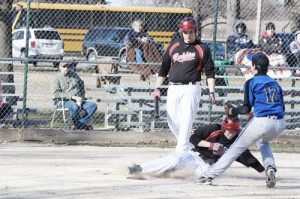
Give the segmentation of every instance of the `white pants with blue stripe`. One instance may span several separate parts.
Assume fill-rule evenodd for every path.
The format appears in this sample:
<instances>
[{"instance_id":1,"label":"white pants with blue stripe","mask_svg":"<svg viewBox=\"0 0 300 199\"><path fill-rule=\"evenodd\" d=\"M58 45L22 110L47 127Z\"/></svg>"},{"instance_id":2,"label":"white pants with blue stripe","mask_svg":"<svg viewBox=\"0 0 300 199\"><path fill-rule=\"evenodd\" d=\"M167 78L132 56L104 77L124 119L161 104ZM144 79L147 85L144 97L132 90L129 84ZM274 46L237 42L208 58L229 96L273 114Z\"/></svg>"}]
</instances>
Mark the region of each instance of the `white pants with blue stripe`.
<instances>
[{"instance_id":1,"label":"white pants with blue stripe","mask_svg":"<svg viewBox=\"0 0 300 199\"><path fill-rule=\"evenodd\" d=\"M211 168L202 175L206 177L214 178L224 172L229 167L251 144L256 143L259 149L262 156L263 164L265 168L269 165L276 169L275 161L273 155L269 142L280 136L283 132L285 128L286 124L284 119L277 119L277 117L271 116L269 117L254 117L242 131L239 136L231 146Z\"/></svg>"},{"instance_id":2,"label":"white pants with blue stripe","mask_svg":"<svg viewBox=\"0 0 300 199\"><path fill-rule=\"evenodd\" d=\"M189 141L190 135L191 137L192 127L193 123L198 110L201 97L201 89L200 82L196 82L198 83L194 85L170 85L168 89L167 102L167 119L169 127L174 135L176 136L177 140L176 151L187 151L193 148L193 145Z\"/></svg>"},{"instance_id":3,"label":"white pants with blue stripe","mask_svg":"<svg viewBox=\"0 0 300 199\"><path fill-rule=\"evenodd\" d=\"M196 176L196 177L200 177L203 173L205 171L209 168L210 165L205 162L199 157L199 153L191 151L175 151L167 156L161 157L141 164L142 169L142 173L151 175L156 176L160 176L164 174L169 171L173 171L188 168L195 172Z\"/></svg>"}]
</instances>

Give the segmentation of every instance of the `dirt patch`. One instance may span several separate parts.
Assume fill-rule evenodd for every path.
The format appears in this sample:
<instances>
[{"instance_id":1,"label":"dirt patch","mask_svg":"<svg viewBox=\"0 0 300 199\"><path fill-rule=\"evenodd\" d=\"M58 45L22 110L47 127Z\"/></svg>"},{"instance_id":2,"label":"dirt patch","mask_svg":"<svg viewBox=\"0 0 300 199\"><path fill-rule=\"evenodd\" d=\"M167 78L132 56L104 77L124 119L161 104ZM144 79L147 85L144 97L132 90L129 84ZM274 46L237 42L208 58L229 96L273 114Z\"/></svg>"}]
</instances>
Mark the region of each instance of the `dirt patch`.
<instances>
[{"instance_id":1,"label":"dirt patch","mask_svg":"<svg viewBox=\"0 0 300 199\"><path fill-rule=\"evenodd\" d=\"M103 198L108 199L123 198L121 199L142 198L162 198L166 199L199 198L241 198L246 199L281 198L299 198L300 192L300 178L299 169L300 161L297 154L275 153L276 162L278 169L277 176L277 183L275 189L270 189L266 188L264 173L259 173L238 163L234 163L225 173L217 178L213 182L213 186L202 186L193 182L196 178L189 175L191 171L184 173L178 173L170 178L146 178L142 180L130 178L126 167L133 162L140 163L162 156L166 155L175 149L167 149L147 147L120 147L72 146L47 144L10 142L0 144L1 158L1 163L0 198L6 199L11 198L43 198L80 199L84 198L95 199ZM254 153L255 156L260 160L260 154Z\"/></svg>"}]
</instances>

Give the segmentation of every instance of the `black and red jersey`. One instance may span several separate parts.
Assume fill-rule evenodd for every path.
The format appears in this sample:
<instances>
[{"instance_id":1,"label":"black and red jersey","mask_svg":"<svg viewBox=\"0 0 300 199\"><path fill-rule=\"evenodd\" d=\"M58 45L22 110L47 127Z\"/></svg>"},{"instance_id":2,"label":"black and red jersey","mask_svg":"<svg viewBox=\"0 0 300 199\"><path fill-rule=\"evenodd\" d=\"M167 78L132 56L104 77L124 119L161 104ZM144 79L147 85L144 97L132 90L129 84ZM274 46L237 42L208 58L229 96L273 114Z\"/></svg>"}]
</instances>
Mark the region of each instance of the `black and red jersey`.
<instances>
[{"instance_id":1,"label":"black and red jersey","mask_svg":"<svg viewBox=\"0 0 300 199\"><path fill-rule=\"evenodd\" d=\"M183 83L194 82L201 80L201 72L204 71L207 78L215 78L214 68L214 64L211 53L209 47L203 44L198 40L192 43L184 43L183 39L180 38L172 42L171 43L164 54L161 68L159 72L159 76L166 77L169 73L169 82Z\"/></svg>"},{"instance_id":2,"label":"black and red jersey","mask_svg":"<svg viewBox=\"0 0 300 199\"><path fill-rule=\"evenodd\" d=\"M190 142L196 147L192 150L198 152L199 152L201 158L206 162L210 164L213 164L222 156L214 154L211 149L210 151L207 147L199 147L198 144L203 140L210 142L216 142L222 144L226 147L229 148L231 144L233 144L236 139L238 136L237 134L233 139L229 140L224 134L224 132L221 128L221 124L211 124L199 127L195 130L193 135L190 138ZM261 172L265 169L264 168L261 164L251 153L249 149L248 149L242 153L236 160L237 161L244 165L248 167L251 167L260 172Z\"/></svg>"}]
</instances>

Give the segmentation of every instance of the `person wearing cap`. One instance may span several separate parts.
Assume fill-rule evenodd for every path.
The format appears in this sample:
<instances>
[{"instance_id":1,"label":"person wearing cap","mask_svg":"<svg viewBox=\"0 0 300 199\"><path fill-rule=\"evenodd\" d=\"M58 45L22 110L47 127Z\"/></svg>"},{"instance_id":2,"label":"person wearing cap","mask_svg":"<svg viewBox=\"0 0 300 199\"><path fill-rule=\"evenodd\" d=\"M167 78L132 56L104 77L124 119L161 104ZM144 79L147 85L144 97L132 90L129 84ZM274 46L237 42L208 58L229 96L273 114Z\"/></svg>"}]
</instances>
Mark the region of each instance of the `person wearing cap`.
<instances>
[{"instance_id":1,"label":"person wearing cap","mask_svg":"<svg viewBox=\"0 0 300 199\"><path fill-rule=\"evenodd\" d=\"M161 94L160 90L162 85L168 74L169 84L167 98L167 119L169 127L177 139L176 150L182 151L186 151L192 148L192 145L189 143L190 133L192 129L193 122L198 110L201 97L201 88L200 84L202 71L204 72L207 78L208 89L210 93L211 102L214 103L215 99L215 81L214 64L209 47L201 43L196 37L198 29L195 19L188 17L181 20L179 32L181 33L182 37L175 40L168 46L168 48L164 54L162 64L156 80L156 87L152 95L154 99L161 98Z\"/></svg>"},{"instance_id":2,"label":"person wearing cap","mask_svg":"<svg viewBox=\"0 0 300 199\"><path fill-rule=\"evenodd\" d=\"M227 51L227 59L232 60L233 60L235 53L243 49L250 48L254 48L255 46L251 38L246 34L247 28L246 24L241 20L236 20L233 24L232 28L233 32L227 39L226 41Z\"/></svg>"},{"instance_id":3,"label":"person wearing cap","mask_svg":"<svg viewBox=\"0 0 300 199\"><path fill-rule=\"evenodd\" d=\"M299 30L295 32L295 41L294 41L290 44L290 48L291 52L294 56L294 60L295 66L300 67L300 30ZM300 76L300 70L296 70L296 75Z\"/></svg>"},{"instance_id":4,"label":"person wearing cap","mask_svg":"<svg viewBox=\"0 0 300 199\"><path fill-rule=\"evenodd\" d=\"M202 173L218 160L227 149L233 144L241 130L241 125L239 117L231 118L224 117L222 124L214 123L198 127L193 133L190 138L190 141L194 147L191 151L175 151L166 156L147 161L139 165L134 163L128 167L129 174L145 174L157 177L165 176L177 170L181 170L185 168L195 172L197 178L201 176ZM248 149L235 160L246 166L254 168L257 172L263 172L264 168L261 164L251 153Z\"/></svg>"},{"instance_id":5,"label":"person wearing cap","mask_svg":"<svg viewBox=\"0 0 300 199\"><path fill-rule=\"evenodd\" d=\"M277 170L274 157L271 149L270 142L280 136L283 132L286 125L284 117L285 115L285 107L283 97L283 92L281 86L273 79L267 75L269 60L267 56L263 53L259 52L252 57L252 65L251 70L256 71L254 77L246 81L244 85L244 102L242 106L232 107L229 110L229 117L234 117L240 114L249 114L253 107L253 117L240 133L239 137L236 140L218 161L213 165L199 178L197 182L210 185L212 184L212 180L221 174L227 169L228 169L235 159L253 144L255 143L260 151L266 175L266 183L268 188L272 188L275 186L276 182L275 174Z\"/></svg>"},{"instance_id":6,"label":"person wearing cap","mask_svg":"<svg viewBox=\"0 0 300 199\"><path fill-rule=\"evenodd\" d=\"M97 104L93 102L85 101L85 89L84 82L72 68L72 64L67 63L59 65L59 73L55 77L51 84L51 86L55 103L59 103L61 98L63 99L64 107L69 109L70 115L72 119L73 125L74 125L73 130L91 130L93 129L92 125L87 124L97 109ZM80 114L82 110L85 113Z\"/></svg>"},{"instance_id":7,"label":"person wearing cap","mask_svg":"<svg viewBox=\"0 0 300 199\"><path fill-rule=\"evenodd\" d=\"M268 22L266 25L266 32L263 33L262 36L259 41L259 45L262 51L268 56L270 64L270 66L279 67L286 67L287 65L286 60L285 62L285 57L283 54L283 41L281 37L276 34L275 29L275 24L272 22ZM290 77L293 73L289 70L285 69L275 69L273 70L269 70L267 74L274 78Z\"/></svg>"}]
</instances>

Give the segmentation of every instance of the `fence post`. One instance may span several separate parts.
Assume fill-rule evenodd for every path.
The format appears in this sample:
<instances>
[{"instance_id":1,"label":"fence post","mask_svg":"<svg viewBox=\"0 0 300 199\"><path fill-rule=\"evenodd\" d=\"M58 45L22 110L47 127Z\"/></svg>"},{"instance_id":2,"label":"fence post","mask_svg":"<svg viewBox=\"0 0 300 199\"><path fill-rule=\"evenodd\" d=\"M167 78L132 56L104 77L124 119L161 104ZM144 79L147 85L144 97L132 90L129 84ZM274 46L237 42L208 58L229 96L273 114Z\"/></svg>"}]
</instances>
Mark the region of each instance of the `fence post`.
<instances>
[{"instance_id":1,"label":"fence post","mask_svg":"<svg viewBox=\"0 0 300 199\"><path fill-rule=\"evenodd\" d=\"M256 26L255 39L255 43L257 44L259 43L259 39L261 34L260 31L261 33L261 24L262 8L262 0L258 0L257 7L257 15Z\"/></svg>"},{"instance_id":2,"label":"fence post","mask_svg":"<svg viewBox=\"0 0 300 199\"><path fill-rule=\"evenodd\" d=\"M23 99L22 116L22 128L25 128L27 125L27 112L26 108L27 92L27 86L28 68L28 63L29 45L29 39L30 17L30 0L27 0L27 6L26 23L26 45L25 54L25 58L24 63L25 61L24 72L24 78Z\"/></svg>"},{"instance_id":3,"label":"fence post","mask_svg":"<svg viewBox=\"0 0 300 199\"><path fill-rule=\"evenodd\" d=\"M213 39L213 51L212 58L215 62L216 41L217 26L218 14L218 8L219 0L215 0L214 3L215 4L214 7L214 22ZM211 103L209 103L208 108L208 122L211 123L211 116L212 108L213 104Z\"/></svg>"}]
</instances>

